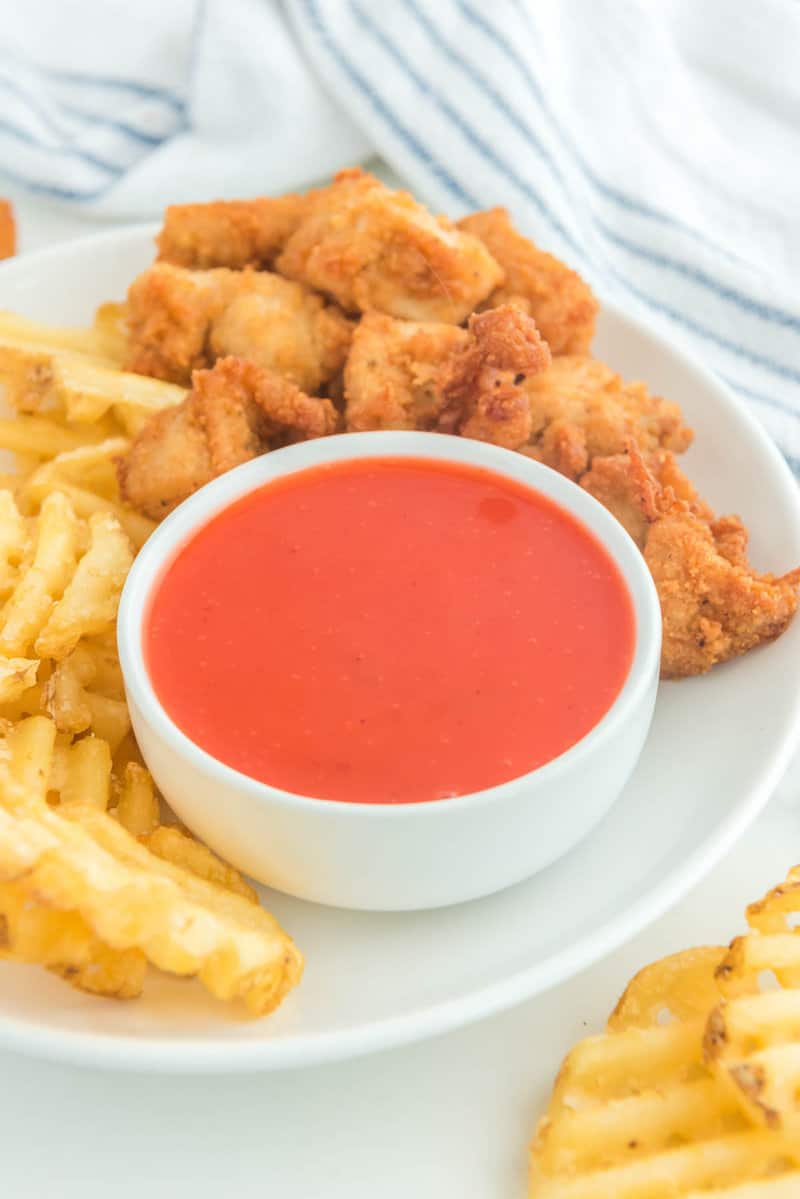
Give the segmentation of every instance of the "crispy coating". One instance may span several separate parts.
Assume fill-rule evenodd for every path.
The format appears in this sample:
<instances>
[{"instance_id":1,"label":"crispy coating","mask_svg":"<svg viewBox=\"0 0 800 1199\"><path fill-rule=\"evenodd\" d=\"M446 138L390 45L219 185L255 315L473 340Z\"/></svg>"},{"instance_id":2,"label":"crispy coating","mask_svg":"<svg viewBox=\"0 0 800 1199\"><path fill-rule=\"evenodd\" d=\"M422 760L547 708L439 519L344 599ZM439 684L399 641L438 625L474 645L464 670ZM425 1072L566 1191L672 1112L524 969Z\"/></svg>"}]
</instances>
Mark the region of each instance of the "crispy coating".
<instances>
[{"instance_id":1,"label":"crispy coating","mask_svg":"<svg viewBox=\"0 0 800 1199\"><path fill-rule=\"evenodd\" d=\"M506 209L500 207L469 215L458 222L460 228L477 237L485 244L506 275L505 282L493 291L485 303L488 308L510 302L518 303L533 318L554 355L588 353L594 332L598 304L589 286L576 272L517 232Z\"/></svg>"},{"instance_id":2,"label":"crispy coating","mask_svg":"<svg viewBox=\"0 0 800 1199\"><path fill-rule=\"evenodd\" d=\"M388 190L379 180L357 168L340 172L330 186L313 194L300 223L276 261L275 269L333 297L348 312L363 312L374 309L396 317L416 321L462 322L503 280L503 271L480 240L460 230L445 217L435 217L405 192Z\"/></svg>"},{"instance_id":3,"label":"crispy coating","mask_svg":"<svg viewBox=\"0 0 800 1199\"><path fill-rule=\"evenodd\" d=\"M419 429L456 433L514 448L524 443L531 433L530 411L524 384L529 374L546 369L551 357L532 320L516 308L508 306L471 317L468 330L445 324L400 321L380 313L367 313L357 328L345 371L346 421L348 430L391 429Z\"/></svg>"},{"instance_id":4,"label":"crispy coating","mask_svg":"<svg viewBox=\"0 0 800 1199\"><path fill-rule=\"evenodd\" d=\"M646 460L631 441L627 455L596 463L581 483L613 512L637 539L656 585L663 614L662 677L675 678L703 674L716 664L734 658L782 634L797 610L800 569L780 577L754 572L747 560L747 531L738 516L716 518L668 456Z\"/></svg>"},{"instance_id":5,"label":"crispy coating","mask_svg":"<svg viewBox=\"0 0 800 1199\"><path fill-rule=\"evenodd\" d=\"M530 377L526 385L532 416L532 436L524 452L576 481L591 466L594 459L623 453L631 437L642 452L649 452L662 448L682 453L692 441L692 431L685 425L678 405L650 394L643 382L625 382L605 364L591 357L566 355L554 358L549 370Z\"/></svg>"},{"instance_id":6,"label":"crispy coating","mask_svg":"<svg viewBox=\"0 0 800 1199\"><path fill-rule=\"evenodd\" d=\"M531 408L526 388L528 380L547 369L551 360L550 351L540 335L533 320L511 304L469 317L470 342L464 351L445 363L441 371L440 386L446 403L439 422L440 429L515 449L527 442L532 432Z\"/></svg>"},{"instance_id":7,"label":"crispy coating","mask_svg":"<svg viewBox=\"0 0 800 1199\"><path fill-rule=\"evenodd\" d=\"M216 476L273 448L335 432L338 416L329 400L310 397L286 379L250 361L234 358L219 359L213 369L194 372L191 392L180 405L159 411L142 427L126 455L116 462L122 499L157 521L163 518L188 496Z\"/></svg>"},{"instance_id":8,"label":"crispy coating","mask_svg":"<svg viewBox=\"0 0 800 1199\"><path fill-rule=\"evenodd\" d=\"M246 358L281 374L308 392L315 392L342 368L350 341L351 327L340 311L301 285L265 271L217 269L196 272L159 262L137 277L128 292L129 354L127 369L188 386L193 370L212 366L217 358L230 355Z\"/></svg>"},{"instance_id":9,"label":"crispy coating","mask_svg":"<svg viewBox=\"0 0 800 1199\"><path fill-rule=\"evenodd\" d=\"M643 551L651 524L659 515L658 498L669 488L676 499L683 502L689 510L708 522L714 519L713 511L699 496L691 482L678 466L673 453L667 450L659 450L644 455L624 453L608 457L595 457L591 469L581 477L580 484L611 512Z\"/></svg>"},{"instance_id":10,"label":"crispy coating","mask_svg":"<svg viewBox=\"0 0 800 1199\"><path fill-rule=\"evenodd\" d=\"M386 430L435 430L445 401L438 383L442 363L466 348L469 342L469 333L458 326L429 322L422 323L399 320L379 312L369 312L364 315L355 330L345 369L345 408L346 424L349 431Z\"/></svg>"},{"instance_id":11,"label":"crispy coating","mask_svg":"<svg viewBox=\"0 0 800 1199\"><path fill-rule=\"evenodd\" d=\"M163 227L157 238L158 260L193 269L224 267L235 269L251 266L264 269L270 266L301 219L306 198L292 193L278 197L259 197L249 200L233 200L168 206L166 210Z\"/></svg>"}]
</instances>

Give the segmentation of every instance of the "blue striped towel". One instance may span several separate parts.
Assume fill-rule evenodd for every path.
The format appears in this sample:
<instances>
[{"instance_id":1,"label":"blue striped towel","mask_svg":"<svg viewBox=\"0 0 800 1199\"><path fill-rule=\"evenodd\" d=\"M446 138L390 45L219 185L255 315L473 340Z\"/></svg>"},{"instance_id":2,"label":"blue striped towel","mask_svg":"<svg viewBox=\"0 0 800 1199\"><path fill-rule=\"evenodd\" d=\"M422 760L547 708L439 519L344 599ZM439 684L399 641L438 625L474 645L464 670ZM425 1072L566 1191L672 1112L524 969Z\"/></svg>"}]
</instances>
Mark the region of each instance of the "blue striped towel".
<instances>
[{"instance_id":1,"label":"blue striped towel","mask_svg":"<svg viewBox=\"0 0 800 1199\"><path fill-rule=\"evenodd\" d=\"M752 406L800 475L800 218L798 210L800 143L800 7L791 0L764 0L752 7L724 0L498 0L342 0L137 0L136 6L101 0L64 5L55 0L0 1L0 170L43 191L112 215L147 213L172 200L284 190L304 184L343 164L377 153L431 206L455 216L479 207L506 204L523 230L585 274L598 289L641 311L699 352ZM58 25L57 36L42 37L42 22Z\"/></svg>"}]
</instances>

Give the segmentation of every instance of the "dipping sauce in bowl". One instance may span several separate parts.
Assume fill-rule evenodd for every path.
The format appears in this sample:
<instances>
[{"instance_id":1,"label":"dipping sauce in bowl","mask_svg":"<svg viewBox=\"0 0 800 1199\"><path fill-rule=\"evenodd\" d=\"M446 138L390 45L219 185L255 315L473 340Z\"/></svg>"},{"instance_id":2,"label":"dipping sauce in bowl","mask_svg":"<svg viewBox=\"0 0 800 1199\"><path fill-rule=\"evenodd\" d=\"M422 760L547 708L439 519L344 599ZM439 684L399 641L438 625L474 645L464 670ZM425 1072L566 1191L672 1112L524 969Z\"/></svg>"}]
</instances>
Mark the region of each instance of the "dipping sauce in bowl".
<instances>
[{"instance_id":1,"label":"dipping sauce in bowl","mask_svg":"<svg viewBox=\"0 0 800 1199\"><path fill-rule=\"evenodd\" d=\"M175 725L209 754L246 775L296 795L370 804L420 803L472 793L517 778L556 758L596 726L623 688L633 658L636 634L632 597L614 560L588 527L541 493L489 469L431 458L377 457L327 463L279 477L224 508L179 548L152 592L143 628L144 659L157 697Z\"/></svg>"}]
</instances>

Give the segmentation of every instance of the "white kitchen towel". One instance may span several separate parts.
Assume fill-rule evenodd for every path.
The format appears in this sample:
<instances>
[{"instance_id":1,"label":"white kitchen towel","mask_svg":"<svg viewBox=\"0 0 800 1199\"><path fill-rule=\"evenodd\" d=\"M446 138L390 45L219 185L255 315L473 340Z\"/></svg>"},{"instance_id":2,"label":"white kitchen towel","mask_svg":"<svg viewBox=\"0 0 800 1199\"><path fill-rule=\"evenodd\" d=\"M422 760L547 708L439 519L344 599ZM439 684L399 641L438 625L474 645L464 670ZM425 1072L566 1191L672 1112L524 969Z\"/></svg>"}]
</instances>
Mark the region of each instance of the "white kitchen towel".
<instances>
[{"instance_id":1,"label":"white kitchen towel","mask_svg":"<svg viewBox=\"0 0 800 1199\"><path fill-rule=\"evenodd\" d=\"M376 152L434 208L454 214L499 203L510 208L521 228L586 274L598 289L645 313L687 343L749 402L800 474L800 70L800 5L794 0L659 0L297 0L125 0L0 0L0 170L62 200L113 216L149 215L171 200L279 191L318 179L334 168Z\"/></svg>"}]
</instances>

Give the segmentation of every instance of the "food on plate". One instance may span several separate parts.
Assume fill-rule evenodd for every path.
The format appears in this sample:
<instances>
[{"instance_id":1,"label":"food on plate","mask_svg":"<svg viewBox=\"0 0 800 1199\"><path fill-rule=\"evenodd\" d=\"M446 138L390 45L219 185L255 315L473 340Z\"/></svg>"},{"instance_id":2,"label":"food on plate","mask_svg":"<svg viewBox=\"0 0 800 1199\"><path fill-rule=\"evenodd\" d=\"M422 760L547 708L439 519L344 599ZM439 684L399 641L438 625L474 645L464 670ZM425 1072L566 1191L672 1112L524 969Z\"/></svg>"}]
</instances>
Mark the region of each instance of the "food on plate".
<instances>
[{"instance_id":1,"label":"food on plate","mask_svg":"<svg viewBox=\"0 0 800 1199\"><path fill-rule=\"evenodd\" d=\"M268 271L216 269L195 272L160 261L141 274L129 288L127 314L130 337L128 369L186 386L193 370L212 366L217 358L235 354L282 374L305 390L315 392L344 366L352 328L340 311L304 286Z\"/></svg>"},{"instance_id":2,"label":"food on plate","mask_svg":"<svg viewBox=\"0 0 800 1199\"><path fill-rule=\"evenodd\" d=\"M686 950L645 968L632 980L611 1016L606 1032L578 1043L562 1065L547 1112L540 1124L531 1150L530 1199L718 1199L788 1199L800 1193L800 1123L797 1105L797 990L800 979L800 941L790 919L800 912L800 870L794 869L783 884L747 910L751 933L734 941L729 950L715 946ZM772 990L764 984L765 973L776 983Z\"/></svg>"},{"instance_id":3,"label":"food on plate","mask_svg":"<svg viewBox=\"0 0 800 1199\"><path fill-rule=\"evenodd\" d=\"M113 447L121 448L117 438L110 451L91 445L64 453L37 467L14 494L0 489L0 958L44 965L83 991L128 999L141 993L148 961L180 974L196 974L218 997L243 999L254 1015L268 1011L298 979L302 961L291 942L256 904L253 891L236 872L182 830L162 822L160 801L133 739L116 645L115 619L122 586L133 559L133 546L110 505L83 517L67 493L75 455L86 485L102 489L114 478ZM29 481L46 468L53 473L38 502L31 496Z\"/></svg>"},{"instance_id":4,"label":"food on plate","mask_svg":"<svg viewBox=\"0 0 800 1199\"><path fill-rule=\"evenodd\" d=\"M98 989L92 980L94 962L108 976L101 993L133 998L144 982L143 960L171 973L196 977L219 1000L242 1000L252 1015L263 1015L272 1010L299 979L303 962L295 946L270 915L249 898L149 850L100 804L76 799L53 805L46 802L56 728L42 716L23 721L6 737L0 776L0 906L5 890L8 906L3 910L4 955L14 959L19 944L19 960L37 960L86 989ZM34 937L29 924L44 910Z\"/></svg>"},{"instance_id":5,"label":"food on plate","mask_svg":"<svg viewBox=\"0 0 800 1199\"><path fill-rule=\"evenodd\" d=\"M117 457L129 448L130 443L127 438L113 437L95 444L89 444L73 450L66 450L43 462L29 463L27 477L8 476L5 481L26 508L37 512L46 497L55 490L67 497L78 515L86 519L98 512L112 512L138 550L156 526L153 522L120 501L115 465Z\"/></svg>"},{"instance_id":6,"label":"food on plate","mask_svg":"<svg viewBox=\"0 0 800 1199\"><path fill-rule=\"evenodd\" d=\"M537 491L493 472L462 464L421 458L363 458L304 469L272 481L217 513L180 547L150 594L142 644L151 683L166 712L192 741L235 769L288 791L328 800L387 804L438 800L473 792L516 778L559 755L591 730L613 704L630 670L635 636L633 604L620 570L603 545L567 511Z\"/></svg>"},{"instance_id":7,"label":"food on plate","mask_svg":"<svg viewBox=\"0 0 800 1199\"><path fill-rule=\"evenodd\" d=\"M687 449L693 437L692 430L685 425L678 404L650 394L643 382L623 380L605 364L588 356L567 355L554 358L548 370L529 376L525 385L531 416L531 435L522 451L576 481L591 467L595 458L623 453L630 439L644 452L666 449L679 453Z\"/></svg>"},{"instance_id":8,"label":"food on plate","mask_svg":"<svg viewBox=\"0 0 800 1199\"><path fill-rule=\"evenodd\" d=\"M357 326L345 371L345 422L349 431L376 429L424 429L462 434L516 449L531 436L530 410L525 389L526 379L547 368L551 357L532 320L510 305L471 316L467 329L445 324L400 321L380 313L367 313Z\"/></svg>"},{"instance_id":9,"label":"food on plate","mask_svg":"<svg viewBox=\"0 0 800 1199\"><path fill-rule=\"evenodd\" d=\"M517 232L506 209L499 207L469 215L458 222L459 228L477 237L486 246L505 274L505 279L483 303L489 308L511 302L519 305L533 318L554 355L587 355L593 337L598 304L589 286L576 272Z\"/></svg>"},{"instance_id":10,"label":"food on plate","mask_svg":"<svg viewBox=\"0 0 800 1199\"><path fill-rule=\"evenodd\" d=\"M455 227L359 169L339 173L333 183L306 196L189 206L171 209L159 242L161 255L196 267L225 262L227 268L191 270L160 261L138 278L129 296L132 368L187 384L191 370L224 355L246 358L284 375L310 395L327 395L348 430L425 429L479 438L523 453L579 482L619 517L641 546L659 587L665 618L663 673L670 678L697 674L779 635L795 612L800 574L758 576L746 564L744 527L732 517L717 521L674 460L693 440L677 403L650 393L643 382L625 380L588 353L598 307L590 288L574 272L516 232L505 209L473 213ZM123 498L146 517L157 520L205 481L247 457L282 444L281 438L259 436L246 416L224 424L238 429L235 452L216 455L191 398L173 416L163 410L128 431L135 439L119 466ZM297 313L282 274L304 285L302 350L298 350ZM308 321L325 320L327 336L310 339L323 356L306 353ZM355 319L329 306L310 318L308 303L324 304L317 290ZM666 513L667 496L689 507ZM277 275L250 267L268 264ZM270 296L268 320L261 292ZM639 458L625 457L630 444Z\"/></svg>"},{"instance_id":11,"label":"food on plate","mask_svg":"<svg viewBox=\"0 0 800 1199\"><path fill-rule=\"evenodd\" d=\"M261 269L270 268L275 258L299 223L308 200L304 196L290 194L279 197L259 197L249 200L231 200L168 206L166 210L163 227L157 238L158 260L196 270L220 267L239 269L249 266Z\"/></svg>"},{"instance_id":12,"label":"food on plate","mask_svg":"<svg viewBox=\"0 0 800 1199\"><path fill-rule=\"evenodd\" d=\"M445 217L436 217L405 192L393 191L359 168L339 172L331 185L312 194L299 222L274 264L277 271L333 298L349 314L376 310L402 319L462 323L503 280L505 274L481 240L463 231Z\"/></svg>"},{"instance_id":13,"label":"food on plate","mask_svg":"<svg viewBox=\"0 0 800 1199\"><path fill-rule=\"evenodd\" d=\"M0 260L11 257L16 253L16 227L12 205L8 200L0 198Z\"/></svg>"},{"instance_id":14,"label":"food on plate","mask_svg":"<svg viewBox=\"0 0 800 1199\"><path fill-rule=\"evenodd\" d=\"M656 585L662 609L662 674L669 678L696 675L778 636L784 631L797 609L800 569L781 577L758 574L748 565L746 528L736 515L716 518L668 454L642 456L631 441L628 454L595 460L592 469L580 483L620 519L642 550Z\"/></svg>"},{"instance_id":15,"label":"food on plate","mask_svg":"<svg viewBox=\"0 0 800 1199\"><path fill-rule=\"evenodd\" d=\"M642 550L646 543L648 531L656 510L656 497L669 490L677 501L684 501L695 514L710 521L715 517L712 510L699 496L692 483L679 467L674 454L669 449L640 453L632 442L625 442L624 452L595 458L589 471L580 476L580 484L612 513Z\"/></svg>"},{"instance_id":16,"label":"food on plate","mask_svg":"<svg viewBox=\"0 0 800 1199\"><path fill-rule=\"evenodd\" d=\"M0 312L0 379L18 416L0 422L0 445L15 452L29 500L36 505L53 486L53 458L57 453L59 478L80 516L110 509L137 546L176 504L223 470L293 440L343 430L426 429L480 438L521 452L579 482L617 516L642 548L660 591L665 618L663 674L675 678L702 673L781 634L796 610L800 573L758 575L746 564L746 531L738 517L716 518L675 461L693 439L676 402L651 394L643 382L625 380L587 352L597 307L590 290L575 274L516 232L503 209L471 214L457 228L359 169L307 195L174 206L159 237L160 259L133 283L127 305L103 305L91 330L52 329ZM119 450L119 482L87 487L79 472L91 445L110 447L120 437L134 440ZM255 372L244 361L283 377L283 387L254 385ZM192 371L230 358L216 375L198 375L189 398Z\"/></svg>"},{"instance_id":17,"label":"food on plate","mask_svg":"<svg viewBox=\"0 0 800 1199\"><path fill-rule=\"evenodd\" d=\"M212 369L194 371L191 391L178 406L167 407L146 423L117 463L120 491L122 499L155 521L162 518L198 488L224 472L276 447L335 432L339 417L330 400L308 396L287 378L244 359L220 358Z\"/></svg>"}]
</instances>

